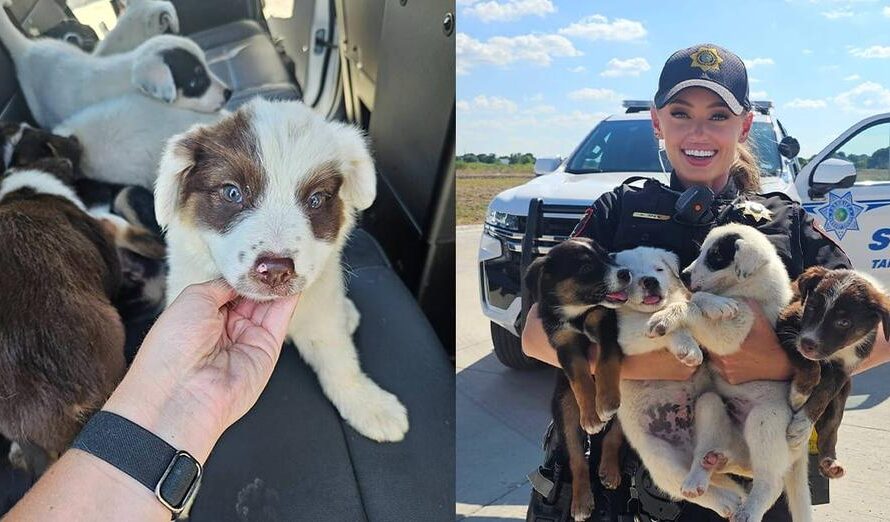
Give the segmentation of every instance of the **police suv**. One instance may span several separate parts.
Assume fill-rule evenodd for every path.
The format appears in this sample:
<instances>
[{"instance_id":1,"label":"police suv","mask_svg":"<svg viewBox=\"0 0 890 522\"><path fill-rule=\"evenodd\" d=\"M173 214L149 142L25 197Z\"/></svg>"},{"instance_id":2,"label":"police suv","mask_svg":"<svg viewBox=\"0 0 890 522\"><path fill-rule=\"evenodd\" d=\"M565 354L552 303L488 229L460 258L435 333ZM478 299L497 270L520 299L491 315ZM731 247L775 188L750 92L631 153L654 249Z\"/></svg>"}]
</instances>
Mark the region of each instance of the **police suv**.
<instances>
[{"instance_id":1,"label":"police suv","mask_svg":"<svg viewBox=\"0 0 890 522\"><path fill-rule=\"evenodd\" d=\"M521 269L536 256L544 255L557 243L566 239L591 202L632 176L652 177L668 185L671 166L655 140L647 101L624 101L625 113L611 116L598 123L566 160L541 159L536 164L536 178L523 185L502 192L489 204L478 254L482 311L491 321L491 333L495 352L502 364L519 369L532 368L537 364L522 354L519 337L523 317ZM775 117L770 102L758 101L754 104L755 116L749 143L761 167L763 192L784 192L813 214L828 236L840 243L858 269L870 272L890 287L890 161L890 114L871 117L851 127L802 168L796 158L799 146Z\"/></svg>"}]
</instances>

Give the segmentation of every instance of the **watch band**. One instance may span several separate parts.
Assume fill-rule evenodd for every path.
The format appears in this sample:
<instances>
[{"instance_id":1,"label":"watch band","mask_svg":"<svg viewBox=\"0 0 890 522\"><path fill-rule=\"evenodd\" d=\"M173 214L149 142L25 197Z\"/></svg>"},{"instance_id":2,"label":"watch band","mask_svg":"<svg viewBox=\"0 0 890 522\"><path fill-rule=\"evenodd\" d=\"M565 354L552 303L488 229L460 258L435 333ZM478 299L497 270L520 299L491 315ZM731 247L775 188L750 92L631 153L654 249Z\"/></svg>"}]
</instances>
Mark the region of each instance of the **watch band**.
<instances>
[{"instance_id":1,"label":"watch band","mask_svg":"<svg viewBox=\"0 0 890 522\"><path fill-rule=\"evenodd\" d=\"M177 450L153 433L117 414L102 410L92 416L71 446L85 451L107 462L130 476L154 492L156 497L175 515L180 513L196 493L203 467L189 453Z\"/></svg>"}]
</instances>

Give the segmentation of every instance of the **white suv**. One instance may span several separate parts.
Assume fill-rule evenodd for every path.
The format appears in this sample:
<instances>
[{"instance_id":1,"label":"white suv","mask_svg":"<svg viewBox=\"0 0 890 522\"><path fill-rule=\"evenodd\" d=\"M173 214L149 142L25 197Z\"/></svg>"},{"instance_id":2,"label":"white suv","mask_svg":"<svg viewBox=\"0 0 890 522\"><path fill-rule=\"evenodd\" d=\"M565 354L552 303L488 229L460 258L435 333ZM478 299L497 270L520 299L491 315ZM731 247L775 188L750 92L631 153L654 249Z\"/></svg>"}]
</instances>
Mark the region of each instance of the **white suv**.
<instances>
[{"instance_id":1,"label":"white suv","mask_svg":"<svg viewBox=\"0 0 890 522\"><path fill-rule=\"evenodd\" d=\"M602 194L613 189L632 176L652 177L668 184L671 167L665 154L659 152L652 126L648 102L625 101L626 112L608 117L596 125L569 157L552 172L498 194L489 205L478 254L482 311L491 321L491 333L496 355L505 365L516 368L528 368L535 364L522 354L518 336L522 316L520 263L529 205L533 199L540 199L546 207L530 252L532 256L546 254L552 246L568 237L587 207ZM801 167L796 159L796 141L788 137L783 127L773 115L771 102L754 102L755 118L749 142L761 165L763 192L783 192L800 201L794 180ZM890 230L885 228L889 245ZM792 157L784 157L779 150Z\"/></svg>"}]
</instances>

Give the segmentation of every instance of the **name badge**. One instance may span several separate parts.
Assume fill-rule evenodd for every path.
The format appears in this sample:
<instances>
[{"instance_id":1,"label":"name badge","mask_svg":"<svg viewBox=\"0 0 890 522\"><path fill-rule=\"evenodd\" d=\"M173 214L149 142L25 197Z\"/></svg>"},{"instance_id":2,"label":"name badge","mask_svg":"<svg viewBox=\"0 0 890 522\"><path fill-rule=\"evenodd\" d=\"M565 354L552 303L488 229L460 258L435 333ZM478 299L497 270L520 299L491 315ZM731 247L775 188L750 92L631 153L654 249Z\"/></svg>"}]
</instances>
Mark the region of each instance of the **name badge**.
<instances>
[{"instance_id":1,"label":"name badge","mask_svg":"<svg viewBox=\"0 0 890 522\"><path fill-rule=\"evenodd\" d=\"M635 212L631 215L636 218L640 218L647 219L663 221L669 220L671 217L668 215L640 212Z\"/></svg>"}]
</instances>

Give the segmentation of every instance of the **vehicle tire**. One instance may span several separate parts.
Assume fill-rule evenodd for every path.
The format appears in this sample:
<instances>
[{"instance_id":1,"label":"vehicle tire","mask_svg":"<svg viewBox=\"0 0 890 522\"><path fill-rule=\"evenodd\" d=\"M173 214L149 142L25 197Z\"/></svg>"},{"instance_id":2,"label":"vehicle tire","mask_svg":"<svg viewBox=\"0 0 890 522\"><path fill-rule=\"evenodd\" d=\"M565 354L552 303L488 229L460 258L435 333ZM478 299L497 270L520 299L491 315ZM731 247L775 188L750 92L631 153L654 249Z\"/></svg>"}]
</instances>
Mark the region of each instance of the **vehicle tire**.
<instances>
[{"instance_id":1,"label":"vehicle tire","mask_svg":"<svg viewBox=\"0 0 890 522\"><path fill-rule=\"evenodd\" d=\"M521 343L521 339L499 325L492 322L490 324L492 342L493 342L495 355L501 363L510 368L518 370L528 370L540 368L542 363L525 355L522 350Z\"/></svg>"}]
</instances>

